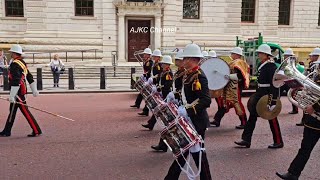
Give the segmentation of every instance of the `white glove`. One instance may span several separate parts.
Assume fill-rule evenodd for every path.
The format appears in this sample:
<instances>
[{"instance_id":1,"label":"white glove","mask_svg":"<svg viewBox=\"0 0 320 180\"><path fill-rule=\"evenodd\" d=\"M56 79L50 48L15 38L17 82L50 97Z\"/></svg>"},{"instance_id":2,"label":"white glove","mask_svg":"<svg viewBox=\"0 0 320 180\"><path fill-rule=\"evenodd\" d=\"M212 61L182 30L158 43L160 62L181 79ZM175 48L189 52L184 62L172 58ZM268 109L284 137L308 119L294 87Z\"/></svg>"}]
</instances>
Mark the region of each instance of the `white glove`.
<instances>
[{"instance_id":1,"label":"white glove","mask_svg":"<svg viewBox=\"0 0 320 180\"><path fill-rule=\"evenodd\" d=\"M186 109L182 106L179 106L178 111L178 115L185 117L188 117Z\"/></svg>"},{"instance_id":2,"label":"white glove","mask_svg":"<svg viewBox=\"0 0 320 180\"><path fill-rule=\"evenodd\" d=\"M171 92L167 95L166 100L167 98L167 102L171 102L175 100L175 97L173 92Z\"/></svg>"},{"instance_id":3,"label":"white glove","mask_svg":"<svg viewBox=\"0 0 320 180\"><path fill-rule=\"evenodd\" d=\"M200 152L201 148L199 143L196 144L190 148L190 152L193 153Z\"/></svg>"},{"instance_id":4,"label":"white glove","mask_svg":"<svg viewBox=\"0 0 320 180\"><path fill-rule=\"evenodd\" d=\"M11 86L11 89L9 99L10 103L16 103L16 95L17 95L20 88L19 86Z\"/></svg>"},{"instance_id":5,"label":"white glove","mask_svg":"<svg viewBox=\"0 0 320 180\"><path fill-rule=\"evenodd\" d=\"M30 87L32 91L34 97L37 97L39 94L38 89L37 91L36 83L34 82L30 84Z\"/></svg>"},{"instance_id":6,"label":"white glove","mask_svg":"<svg viewBox=\"0 0 320 180\"><path fill-rule=\"evenodd\" d=\"M230 74L229 77L230 80L238 81L238 78L236 73L232 74Z\"/></svg>"},{"instance_id":7,"label":"white glove","mask_svg":"<svg viewBox=\"0 0 320 180\"><path fill-rule=\"evenodd\" d=\"M268 107L269 111L273 111L276 106L277 105L268 105Z\"/></svg>"},{"instance_id":8,"label":"white glove","mask_svg":"<svg viewBox=\"0 0 320 180\"><path fill-rule=\"evenodd\" d=\"M153 84L153 78L149 78L148 80L148 84Z\"/></svg>"}]
</instances>

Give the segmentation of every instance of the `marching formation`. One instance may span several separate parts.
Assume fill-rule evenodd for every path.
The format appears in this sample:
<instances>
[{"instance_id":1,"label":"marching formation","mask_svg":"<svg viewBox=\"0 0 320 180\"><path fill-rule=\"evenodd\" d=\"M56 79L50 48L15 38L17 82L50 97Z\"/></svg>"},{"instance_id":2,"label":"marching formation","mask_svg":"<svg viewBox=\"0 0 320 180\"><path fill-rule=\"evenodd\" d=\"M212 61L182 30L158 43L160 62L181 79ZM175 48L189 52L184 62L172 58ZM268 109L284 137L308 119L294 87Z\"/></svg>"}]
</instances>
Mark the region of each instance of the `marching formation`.
<instances>
[{"instance_id":1,"label":"marching formation","mask_svg":"<svg viewBox=\"0 0 320 180\"><path fill-rule=\"evenodd\" d=\"M286 91L292 104L292 111L288 114L297 114L299 106L304 112L303 118L296 126L305 126L304 135L299 152L291 164L287 173L282 174L277 172L276 175L283 179L298 179L310 156L312 150L320 137L320 103L319 98L310 99L305 97L319 97L320 93L319 80L319 62L320 49L316 48L310 55L309 69L304 70L298 62L290 48L285 51L283 60L280 65L274 61L270 46L262 43L257 50L260 63L257 70L257 90L250 98L248 104L249 118L247 118L247 112L241 100L242 91L248 88L250 81L249 66L243 57L243 53L241 47L235 47L230 54L231 61L227 62L218 58L214 51L202 52L199 46L193 43L177 51L174 58L176 69L173 75L171 69L172 61L171 56L162 56L160 51L156 50L151 54L151 49L147 48L142 52L145 60L143 63L144 73L137 81L135 86L140 93L133 107L139 108L144 96L147 105L139 115L148 116L148 108L154 113L146 124L141 125L152 131L158 119L163 129L160 134L160 140L158 144L150 147L155 150L165 152L169 149L173 152L175 160L169 169L166 180L178 180L181 172L185 172L189 179L195 179L199 174L201 180L212 179L204 145L205 133L209 127L219 127L223 116L233 107L241 122L235 129L244 129L240 141L235 141L236 145L250 148L253 133L258 117L268 120L273 137L273 143L267 147L273 149L283 148L284 144L279 123L277 117L281 110L281 104L280 97L282 92ZM211 98L215 98L218 109L210 123L207 111L211 103ZM186 158L191 154L198 169L198 173L190 167L190 159ZM315 90L310 92L310 88Z\"/></svg>"}]
</instances>

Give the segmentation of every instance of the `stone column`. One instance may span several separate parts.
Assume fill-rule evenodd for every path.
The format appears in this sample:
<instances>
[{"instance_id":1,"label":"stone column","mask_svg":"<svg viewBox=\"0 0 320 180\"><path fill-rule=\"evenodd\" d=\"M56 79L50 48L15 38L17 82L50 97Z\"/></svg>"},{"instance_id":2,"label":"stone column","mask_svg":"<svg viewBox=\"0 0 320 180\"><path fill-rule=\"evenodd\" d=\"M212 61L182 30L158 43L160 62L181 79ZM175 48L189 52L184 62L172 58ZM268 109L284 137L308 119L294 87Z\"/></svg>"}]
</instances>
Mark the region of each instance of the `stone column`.
<instances>
[{"instance_id":1,"label":"stone column","mask_svg":"<svg viewBox=\"0 0 320 180\"><path fill-rule=\"evenodd\" d=\"M124 62L126 58L125 57L125 21L124 16L125 18L124 14L119 14L118 12L118 60Z\"/></svg>"},{"instance_id":2,"label":"stone column","mask_svg":"<svg viewBox=\"0 0 320 180\"><path fill-rule=\"evenodd\" d=\"M154 35L155 33L154 37L155 49L159 49L161 46L161 32L155 32ZM155 29L159 30L161 27L161 15L155 15Z\"/></svg>"}]
</instances>

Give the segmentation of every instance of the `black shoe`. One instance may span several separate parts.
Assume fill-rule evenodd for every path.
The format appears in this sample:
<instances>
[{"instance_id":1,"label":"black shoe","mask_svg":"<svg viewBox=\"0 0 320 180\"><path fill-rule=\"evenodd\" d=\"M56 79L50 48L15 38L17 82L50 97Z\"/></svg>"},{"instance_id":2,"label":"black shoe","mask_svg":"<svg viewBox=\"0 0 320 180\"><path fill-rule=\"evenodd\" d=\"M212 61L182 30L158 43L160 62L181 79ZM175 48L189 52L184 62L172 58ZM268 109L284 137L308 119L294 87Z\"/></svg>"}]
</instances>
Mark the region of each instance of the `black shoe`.
<instances>
[{"instance_id":1,"label":"black shoe","mask_svg":"<svg viewBox=\"0 0 320 180\"><path fill-rule=\"evenodd\" d=\"M278 144L275 143L268 146L268 148L272 149L283 148L284 144L282 143L280 143Z\"/></svg>"},{"instance_id":2,"label":"black shoe","mask_svg":"<svg viewBox=\"0 0 320 180\"><path fill-rule=\"evenodd\" d=\"M144 116L148 116L149 113L145 112L140 112L142 113L138 113L138 115Z\"/></svg>"},{"instance_id":3,"label":"black shoe","mask_svg":"<svg viewBox=\"0 0 320 180\"><path fill-rule=\"evenodd\" d=\"M276 175L282 179L289 180L298 180L298 176L292 175L292 174L288 172L284 174L279 174L281 173L276 172Z\"/></svg>"},{"instance_id":4,"label":"black shoe","mask_svg":"<svg viewBox=\"0 0 320 180\"><path fill-rule=\"evenodd\" d=\"M302 122L298 123L297 122L296 126L304 126L304 123Z\"/></svg>"},{"instance_id":5,"label":"black shoe","mask_svg":"<svg viewBox=\"0 0 320 180\"><path fill-rule=\"evenodd\" d=\"M288 113L290 114L298 114L298 111L292 111L290 112Z\"/></svg>"},{"instance_id":6,"label":"black shoe","mask_svg":"<svg viewBox=\"0 0 320 180\"><path fill-rule=\"evenodd\" d=\"M245 125L239 125L234 128L238 129L244 129Z\"/></svg>"},{"instance_id":7,"label":"black shoe","mask_svg":"<svg viewBox=\"0 0 320 180\"><path fill-rule=\"evenodd\" d=\"M139 109L141 107L136 105L131 105L130 107Z\"/></svg>"},{"instance_id":8,"label":"black shoe","mask_svg":"<svg viewBox=\"0 0 320 180\"><path fill-rule=\"evenodd\" d=\"M243 140L241 141L240 141L236 142L238 141L234 142L234 143L240 146L245 146L246 148L250 148L251 144L251 143Z\"/></svg>"},{"instance_id":9,"label":"black shoe","mask_svg":"<svg viewBox=\"0 0 320 180\"><path fill-rule=\"evenodd\" d=\"M159 145L155 146L151 146L151 148L157 151L160 151L167 152L167 148L160 147Z\"/></svg>"},{"instance_id":10,"label":"black shoe","mask_svg":"<svg viewBox=\"0 0 320 180\"><path fill-rule=\"evenodd\" d=\"M142 124L142 127L149 129L150 131L153 130L153 126L152 128L149 124Z\"/></svg>"},{"instance_id":11,"label":"black shoe","mask_svg":"<svg viewBox=\"0 0 320 180\"><path fill-rule=\"evenodd\" d=\"M32 133L26 136L30 137L34 137L39 136L43 133L36 133L32 132Z\"/></svg>"},{"instance_id":12,"label":"black shoe","mask_svg":"<svg viewBox=\"0 0 320 180\"><path fill-rule=\"evenodd\" d=\"M210 122L210 124L216 127L220 127L220 123L218 123L218 122L214 120L215 121Z\"/></svg>"},{"instance_id":13,"label":"black shoe","mask_svg":"<svg viewBox=\"0 0 320 180\"><path fill-rule=\"evenodd\" d=\"M7 133L2 131L1 133L0 131L0 137L7 137L11 136L11 133Z\"/></svg>"},{"instance_id":14,"label":"black shoe","mask_svg":"<svg viewBox=\"0 0 320 180\"><path fill-rule=\"evenodd\" d=\"M59 87L59 85L56 86Z\"/></svg>"}]
</instances>

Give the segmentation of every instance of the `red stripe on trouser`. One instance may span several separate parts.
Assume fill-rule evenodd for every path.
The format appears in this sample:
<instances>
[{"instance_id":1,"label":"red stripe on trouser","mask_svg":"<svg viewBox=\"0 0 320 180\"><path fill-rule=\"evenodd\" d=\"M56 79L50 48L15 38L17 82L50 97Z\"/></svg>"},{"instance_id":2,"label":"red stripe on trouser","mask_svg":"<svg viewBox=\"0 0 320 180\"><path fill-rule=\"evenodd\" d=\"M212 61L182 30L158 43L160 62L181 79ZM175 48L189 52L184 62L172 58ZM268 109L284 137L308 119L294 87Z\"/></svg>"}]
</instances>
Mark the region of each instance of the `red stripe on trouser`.
<instances>
[{"instance_id":1,"label":"red stripe on trouser","mask_svg":"<svg viewBox=\"0 0 320 180\"><path fill-rule=\"evenodd\" d=\"M272 121L275 133L276 137L276 142L277 144L281 143L281 140L279 127L277 123L277 118L274 118Z\"/></svg>"},{"instance_id":2,"label":"red stripe on trouser","mask_svg":"<svg viewBox=\"0 0 320 180\"><path fill-rule=\"evenodd\" d=\"M240 88L239 86L237 92L238 98L238 102L242 111L243 111L243 116L242 114L241 121L242 121L241 124L244 125L246 124L246 118L245 120L246 114L246 112L243 104L241 100L241 93Z\"/></svg>"},{"instance_id":3,"label":"red stripe on trouser","mask_svg":"<svg viewBox=\"0 0 320 180\"><path fill-rule=\"evenodd\" d=\"M21 109L22 110L24 115L25 115L27 120L30 124L32 128L35 133L35 134L39 134L38 130L35 125L34 122L34 121L31 117L29 113L24 105L20 105ZM21 103L23 103L22 100Z\"/></svg>"}]
</instances>

